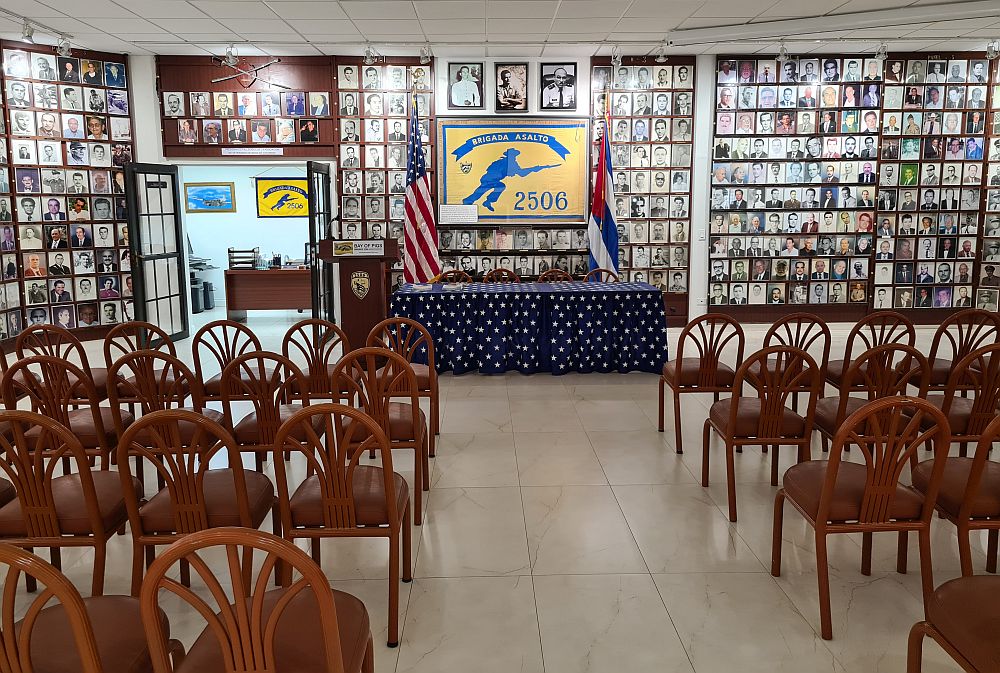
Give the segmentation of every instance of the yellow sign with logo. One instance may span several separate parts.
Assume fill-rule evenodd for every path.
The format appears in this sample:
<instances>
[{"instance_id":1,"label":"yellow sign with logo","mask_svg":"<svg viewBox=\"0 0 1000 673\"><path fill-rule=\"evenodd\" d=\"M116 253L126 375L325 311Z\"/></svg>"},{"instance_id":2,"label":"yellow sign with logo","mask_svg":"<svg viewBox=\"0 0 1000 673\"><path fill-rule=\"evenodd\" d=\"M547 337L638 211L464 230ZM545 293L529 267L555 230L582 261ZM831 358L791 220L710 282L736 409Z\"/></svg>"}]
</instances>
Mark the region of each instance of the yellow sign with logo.
<instances>
[{"instance_id":1,"label":"yellow sign with logo","mask_svg":"<svg viewBox=\"0 0 1000 673\"><path fill-rule=\"evenodd\" d=\"M255 178L255 189L258 217L263 218L290 217L307 217L309 212L308 199L308 182L306 178Z\"/></svg>"},{"instance_id":2,"label":"yellow sign with logo","mask_svg":"<svg viewBox=\"0 0 1000 673\"><path fill-rule=\"evenodd\" d=\"M476 205L480 222L542 221L581 222L586 221L588 170L588 120L584 119L438 119L439 180L439 203L453 205Z\"/></svg>"}]
</instances>

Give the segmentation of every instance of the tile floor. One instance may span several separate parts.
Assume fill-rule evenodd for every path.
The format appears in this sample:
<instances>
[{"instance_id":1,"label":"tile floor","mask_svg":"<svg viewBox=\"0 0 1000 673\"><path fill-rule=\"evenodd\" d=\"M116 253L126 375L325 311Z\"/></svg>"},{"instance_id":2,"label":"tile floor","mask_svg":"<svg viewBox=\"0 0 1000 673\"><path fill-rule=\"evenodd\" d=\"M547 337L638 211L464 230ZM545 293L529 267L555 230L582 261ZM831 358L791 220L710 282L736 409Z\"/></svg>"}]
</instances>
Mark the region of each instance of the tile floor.
<instances>
[{"instance_id":1,"label":"tile floor","mask_svg":"<svg viewBox=\"0 0 1000 673\"><path fill-rule=\"evenodd\" d=\"M754 449L737 456L739 523L727 522L724 464L719 446L712 451L712 485L699 486L701 427L711 400L684 396L684 454L675 453L671 413L666 433L657 432L657 377L649 375L483 376L441 376L443 420L423 526L414 533L414 583L401 585L401 647L385 648L387 559L384 541L326 542L322 564L333 586L361 597L371 614L376 644L376 670L383 673L475 673L728 672L884 672L905 670L906 633L922 612L916 545L912 537L909 575L894 573L895 536L877 538L871 577L860 575L860 539L833 537L830 551L834 641L821 641L812 532L791 508L786 508L782 578L769 575L773 498L767 457ZM933 550L936 583L959 575L954 529L944 521L935 521ZM117 537L109 554L108 592L127 592L130 546ZM266 348L278 348L284 329L301 316L291 313L251 318ZM925 672L959 671L929 640L925 648ZM86 553L67 558L67 572L80 588L90 586ZM190 642L194 621L168 606L175 634ZM835 330L833 353L842 352L847 328ZM403 453L395 466L412 484L412 472ZM751 328L749 342L758 345L764 329ZM984 541L974 559L982 573ZM792 450L783 451L782 470L791 463Z\"/></svg>"}]
</instances>

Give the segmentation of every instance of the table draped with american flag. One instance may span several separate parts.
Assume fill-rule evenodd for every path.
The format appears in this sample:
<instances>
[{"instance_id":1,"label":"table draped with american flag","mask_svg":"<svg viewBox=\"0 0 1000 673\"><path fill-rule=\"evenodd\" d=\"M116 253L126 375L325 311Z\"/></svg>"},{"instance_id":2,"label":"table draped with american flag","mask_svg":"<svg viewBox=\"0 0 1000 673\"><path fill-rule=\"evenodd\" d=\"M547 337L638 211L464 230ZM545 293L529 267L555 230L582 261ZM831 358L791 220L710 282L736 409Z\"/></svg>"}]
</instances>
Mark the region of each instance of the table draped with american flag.
<instances>
[{"instance_id":1,"label":"table draped with american flag","mask_svg":"<svg viewBox=\"0 0 1000 673\"><path fill-rule=\"evenodd\" d=\"M638 371L660 373L667 358L666 320L661 291L645 283L566 282L562 283L476 283L423 286L406 284L393 294L390 312L392 316L412 318L426 326L433 337L437 371L452 371L457 374L475 370L491 375L515 370L522 373L621 372Z\"/></svg>"}]
</instances>

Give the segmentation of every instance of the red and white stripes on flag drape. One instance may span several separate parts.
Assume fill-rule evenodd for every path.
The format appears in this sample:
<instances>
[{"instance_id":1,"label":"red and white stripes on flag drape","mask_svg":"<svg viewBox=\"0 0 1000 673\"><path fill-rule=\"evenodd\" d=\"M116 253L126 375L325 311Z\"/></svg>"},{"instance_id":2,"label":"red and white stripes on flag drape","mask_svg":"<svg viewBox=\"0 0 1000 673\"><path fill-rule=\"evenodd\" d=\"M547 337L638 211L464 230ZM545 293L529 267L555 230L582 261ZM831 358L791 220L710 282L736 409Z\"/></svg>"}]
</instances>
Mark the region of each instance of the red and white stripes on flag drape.
<instances>
[{"instance_id":1,"label":"red and white stripes on flag drape","mask_svg":"<svg viewBox=\"0 0 1000 673\"><path fill-rule=\"evenodd\" d=\"M433 202L431 196L417 113L416 94L410 96L410 113L405 200L404 240L404 280L410 283L425 283L441 273L441 264L438 255L438 240L435 223Z\"/></svg>"}]
</instances>

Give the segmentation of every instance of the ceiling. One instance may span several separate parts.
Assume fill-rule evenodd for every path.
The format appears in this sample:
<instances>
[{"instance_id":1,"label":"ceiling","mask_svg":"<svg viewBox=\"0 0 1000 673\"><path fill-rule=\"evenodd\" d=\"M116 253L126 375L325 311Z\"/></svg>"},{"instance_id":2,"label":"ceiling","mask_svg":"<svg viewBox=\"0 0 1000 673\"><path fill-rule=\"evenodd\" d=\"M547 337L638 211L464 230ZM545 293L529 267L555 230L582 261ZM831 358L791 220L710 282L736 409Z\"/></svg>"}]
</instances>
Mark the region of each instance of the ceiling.
<instances>
[{"instance_id":1,"label":"ceiling","mask_svg":"<svg viewBox=\"0 0 1000 673\"><path fill-rule=\"evenodd\" d=\"M0 0L0 9L10 16L0 19L0 38L20 39L20 16L36 21L36 42L55 43L57 30L72 36L73 47L139 54L221 54L233 42L241 55L282 55L361 54L368 42L385 55L414 54L428 41L437 56L578 57L610 53L611 44L620 44L625 54L648 54L666 39L674 40L667 53L772 52L777 50L776 37L786 37L789 52L874 50L884 40L893 51L984 50L988 41L1000 37L1000 2L993 0L339 0Z\"/></svg>"}]
</instances>

